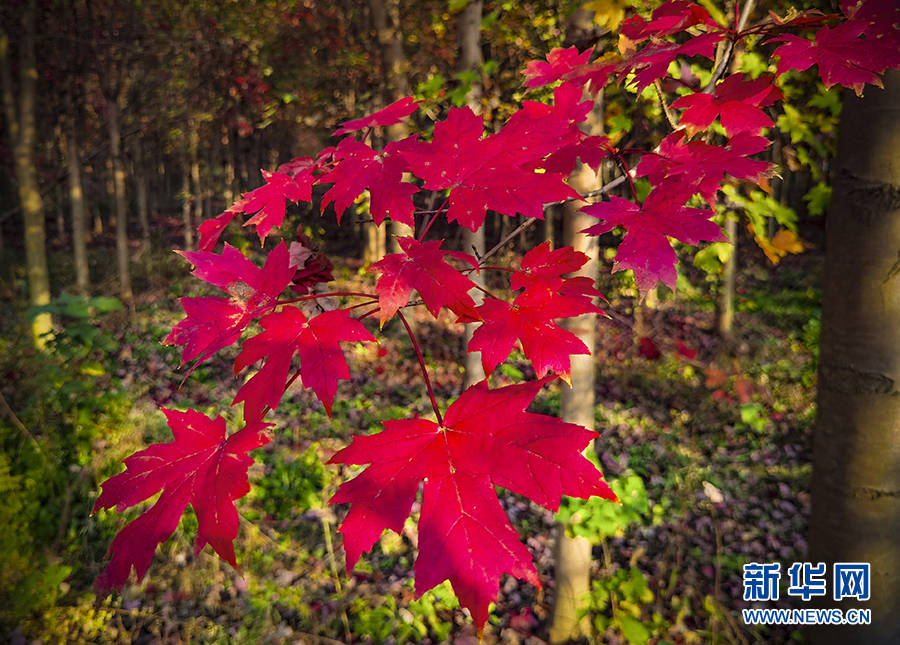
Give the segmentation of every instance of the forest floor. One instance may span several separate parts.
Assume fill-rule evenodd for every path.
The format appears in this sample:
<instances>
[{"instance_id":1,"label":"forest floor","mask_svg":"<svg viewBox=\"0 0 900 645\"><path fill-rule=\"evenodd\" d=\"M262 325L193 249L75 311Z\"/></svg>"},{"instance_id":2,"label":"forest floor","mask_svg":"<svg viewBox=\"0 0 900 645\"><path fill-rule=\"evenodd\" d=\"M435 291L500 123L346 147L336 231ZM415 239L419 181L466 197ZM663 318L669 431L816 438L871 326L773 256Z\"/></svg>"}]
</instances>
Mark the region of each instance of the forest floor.
<instances>
[{"instance_id":1,"label":"forest floor","mask_svg":"<svg viewBox=\"0 0 900 645\"><path fill-rule=\"evenodd\" d=\"M647 510L623 530L593 536L591 619L597 643L785 643L802 639L786 627L745 627L741 618L744 563L804 562L810 503L811 446L820 291L817 255L790 257L774 268L760 255L745 261L738 279L734 339L726 343L715 334L714 302L703 285L663 297L654 308L640 307L622 281L606 272L600 279L611 318L598 321L596 447L604 474L610 481L638 475L646 490ZM251 469L252 492L239 503L238 573L206 549L195 559L192 541L197 521L189 511L170 540L160 547L144 580L129 583L118 597L95 601L88 593L103 561L85 564L60 600L57 624L40 627L34 620L9 634L11 642L184 643L478 643L475 629L445 584L415 600L413 569L417 539L414 521L400 535L386 534L348 577L337 527L347 508L326 502L353 470L323 465L355 435L379 431L382 420L432 414L415 354L399 325L388 324L376 344L346 347L353 379L340 383L331 419L311 393L294 386L271 419L275 424L273 442L255 453L257 463ZM225 349L183 381L179 349L158 344L183 315L175 295L196 295L199 281L187 277L141 295L135 321L118 314L109 324L117 342L116 373L133 403L131 415L142 435L113 448L119 458L143 444L171 438L159 406L225 413L239 385L231 367L237 348ZM533 555L544 589L505 576L482 643L543 643L554 598L553 547L558 534L553 512L501 489L502 505ZM441 406L461 391L461 326L417 310L418 333ZM374 283L355 262L335 260L336 291L370 289ZM492 376L494 386L534 377L520 353ZM559 409L559 384L544 388L532 410L556 415ZM100 513L100 520L122 525L139 511ZM782 593L782 600L755 606L804 608L801 602Z\"/></svg>"}]
</instances>

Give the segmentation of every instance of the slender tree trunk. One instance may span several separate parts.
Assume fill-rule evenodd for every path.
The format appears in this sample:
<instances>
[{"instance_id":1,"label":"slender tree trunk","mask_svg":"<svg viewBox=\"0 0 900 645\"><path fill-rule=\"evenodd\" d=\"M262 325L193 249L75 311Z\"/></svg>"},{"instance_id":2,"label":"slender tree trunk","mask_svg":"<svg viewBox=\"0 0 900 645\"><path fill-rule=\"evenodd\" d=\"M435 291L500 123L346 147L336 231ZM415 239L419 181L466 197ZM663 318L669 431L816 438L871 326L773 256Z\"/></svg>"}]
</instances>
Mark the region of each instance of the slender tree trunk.
<instances>
[{"instance_id":1,"label":"slender tree trunk","mask_svg":"<svg viewBox=\"0 0 900 645\"><path fill-rule=\"evenodd\" d=\"M143 133L138 133L134 138L134 175L136 183L137 202L138 214L142 237L142 254L150 248L150 231L148 197L147 165L145 161L143 138Z\"/></svg>"},{"instance_id":2,"label":"slender tree trunk","mask_svg":"<svg viewBox=\"0 0 900 645\"><path fill-rule=\"evenodd\" d=\"M383 67L385 74L385 99L390 103L409 95L409 86L406 74L406 62L400 28L400 13L399 0L369 0L370 11L381 49ZM390 245L392 253L401 253L402 249L396 241L396 237L415 236L414 228L399 222L391 221L390 226L392 235ZM388 141L398 141L409 136L409 126L407 120L387 127L386 132ZM373 251L382 245L381 236L386 237L386 229L378 231L374 224L365 224L367 239L372 238L369 244Z\"/></svg>"},{"instance_id":3,"label":"slender tree trunk","mask_svg":"<svg viewBox=\"0 0 900 645\"><path fill-rule=\"evenodd\" d=\"M581 536L567 537L564 525L559 525L555 551L555 596L550 634L550 643L563 643L588 637L591 633L590 622L586 615L579 621L576 614L585 604L584 597L590 590L591 543ZM566 320L564 326L578 337L590 349L591 355L571 355L571 387L561 386L561 416L563 421L578 424L590 430L594 429L596 363L594 356L597 316L591 313ZM584 202L567 202L563 207L563 244L587 255L590 260L575 274L596 280L598 271L599 245L597 237L585 235L579 232L592 225L592 217L581 212ZM600 185L597 175L588 167L579 162L569 179L569 184L577 191L583 193L598 189ZM594 108L582 128L590 135L603 134L604 101L602 92L597 98ZM586 449L593 450L592 444Z\"/></svg>"},{"instance_id":4,"label":"slender tree trunk","mask_svg":"<svg viewBox=\"0 0 900 645\"><path fill-rule=\"evenodd\" d=\"M184 139L185 139L183 131L179 131L179 148L181 156L182 166L182 188L181 192L182 204L182 212L184 231L184 240L185 250L192 251L194 242L193 237L193 226L191 214L191 168Z\"/></svg>"},{"instance_id":5,"label":"slender tree trunk","mask_svg":"<svg viewBox=\"0 0 900 645\"><path fill-rule=\"evenodd\" d=\"M194 210L193 221L197 226L204 221L203 194L202 184L199 159L199 147L200 143L198 123L192 120L189 125L190 131L189 149L191 166L191 178L193 189L193 204ZM277 166L277 161L270 169L274 171ZM193 230L190 235L193 237Z\"/></svg>"},{"instance_id":6,"label":"slender tree trunk","mask_svg":"<svg viewBox=\"0 0 900 645\"><path fill-rule=\"evenodd\" d=\"M566 537L564 525L559 525L555 549L555 596L550 634L550 643L563 643L588 637L592 631L587 616L578 621L577 611L584 606L584 597L590 590L591 543L581 536ZM576 335L591 351L592 355L571 355L571 387L561 386L561 417L564 422L579 424L593 431L594 421L596 367L594 358L596 314L584 314L578 317L566 319L564 327ZM585 202L567 202L563 208L563 244L586 254L591 259L575 274L596 279L599 247L596 237L583 235L580 231L593 224L592 218L578 210ZM570 185L579 193L597 189L599 182L591 169L579 163L569 180Z\"/></svg>"},{"instance_id":7,"label":"slender tree trunk","mask_svg":"<svg viewBox=\"0 0 900 645\"><path fill-rule=\"evenodd\" d=\"M809 562L827 564L828 594L821 606L871 609L872 625L808 628L813 643L893 644L900 642L900 562L900 386L900 71L888 71L884 77L884 91L869 87L863 100L846 90L833 184L833 199L827 222L825 270L818 378L817 419L815 427ZM834 563L868 563L872 566L870 598L864 602L831 599Z\"/></svg>"},{"instance_id":8,"label":"slender tree trunk","mask_svg":"<svg viewBox=\"0 0 900 645\"><path fill-rule=\"evenodd\" d=\"M81 176L81 167L76 128L71 126L75 125L69 121L68 132L66 139L69 192L71 206L73 246L77 289L83 295L88 295L90 290L89 269L87 254L87 222Z\"/></svg>"},{"instance_id":9,"label":"slender tree trunk","mask_svg":"<svg viewBox=\"0 0 900 645\"><path fill-rule=\"evenodd\" d=\"M481 27L483 8L483 0L471 0L457 16L457 37L459 52L457 63L457 72L472 71L479 71L483 62L481 47ZM463 347L464 387L469 387L485 378L481 352L466 352L475 331L480 325L476 323L464 324ZM485 226L474 232L464 227L462 237L463 251L474 254L480 258L485 252ZM472 83L466 101L475 114L481 114L481 104L482 86L480 82ZM470 274L470 279L481 288L485 286L484 275L480 274ZM482 291L473 288L469 293L478 305L483 301Z\"/></svg>"},{"instance_id":10,"label":"slender tree trunk","mask_svg":"<svg viewBox=\"0 0 900 645\"><path fill-rule=\"evenodd\" d=\"M738 241L737 237L738 229L736 220L728 217L725 222L725 231L732 243L731 252L724 266L717 303L717 332L725 340L732 338L732 327L734 312L734 296L736 271L737 265Z\"/></svg>"},{"instance_id":11,"label":"slender tree trunk","mask_svg":"<svg viewBox=\"0 0 900 645\"><path fill-rule=\"evenodd\" d=\"M237 194L234 158L234 153L229 130L227 126L223 126L221 143L224 149L225 161L225 182L223 195L225 200L226 208L230 208L235 200L235 195Z\"/></svg>"},{"instance_id":12,"label":"slender tree trunk","mask_svg":"<svg viewBox=\"0 0 900 645\"><path fill-rule=\"evenodd\" d=\"M27 266L31 305L36 306L49 304L51 295L45 242L46 238L44 210L38 182L35 161L35 149L36 129L35 118L37 95L36 86L38 75L35 50L37 5L36 0L29 0L21 10L20 82L17 106L9 53L9 39L5 24L0 23L0 80L3 86L3 95L9 133L12 141L19 196L22 206ZM44 347L46 335L52 332L52 320L49 314L41 314L35 318L32 327L35 343L39 347Z\"/></svg>"},{"instance_id":13,"label":"slender tree trunk","mask_svg":"<svg viewBox=\"0 0 900 645\"><path fill-rule=\"evenodd\" d=\"M128 218L128 207L126 193L126 173L122 157L121 140L120 111L117 98L117 93L107 94L107 105L109 116L110 149L113 173L113 181L115 197L116 227L116 244L120 285L120 298L132 312L134 307L130 273L130 261L127 230Z\"/></svg>"}]
</instances>

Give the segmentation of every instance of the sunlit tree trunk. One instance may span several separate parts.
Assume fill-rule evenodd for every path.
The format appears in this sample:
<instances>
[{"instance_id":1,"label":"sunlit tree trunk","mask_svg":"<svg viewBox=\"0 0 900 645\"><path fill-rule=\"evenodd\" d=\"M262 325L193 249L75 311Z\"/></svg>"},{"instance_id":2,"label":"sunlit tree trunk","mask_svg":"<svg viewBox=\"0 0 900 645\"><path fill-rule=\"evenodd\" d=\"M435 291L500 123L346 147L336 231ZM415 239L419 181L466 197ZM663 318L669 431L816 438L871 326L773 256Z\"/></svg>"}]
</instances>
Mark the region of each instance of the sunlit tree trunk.
<instances>
[{"instance_id":1,"label":"sunlit tree trunk","mask_svg":"<svg viewBox=\"0 0 900 645\"><path fill-rule=\"evenodd\" d=\"M591 543L581 536L566 537L564 525L559 525L555 551L555 597L550 635L551 643L562 643L587 637L591 633L588 617L577 620L577 611L585 605L584 597L590 590ZM593 431L594 427L596 364L594 356L597 315L590 313L565 320L564 326L578 337L589 349L591 355L571 355L571 387L561 385L561 416L563 421L580 425ZM580 231L594 224L596 219L579 211L585 202L567 202L563 207L563 244L587 255L589 260L575 275L589 277L595 281L598 273L599 246L597 237L584 235ZM579 162L569 179L569 183L579 194L599 189L600 183L596 173ZM586 123L581 126L588 134L598 135L604 132L603 94L600 93Z\"/></svg>"},{"instance_id":2,"label":"sunlit tree trunk","mask_svg":"<svg viewBox=\"0 0 900 645\"><path fill-rule=\"evenodd\" d=\"M373 24L376 31L381 50L382 62L385 75L385 87L384 98L388 104L409 95L409 86L406 71L407 62L405 57L400 26L400 13L399 0L368 0ZM386 251L386 240L387 230L385 226L378 228L373 224L366 224L366 233L372 254L383 245ZM392 236L389 249L393 253L401 253L402 249L396 241L397 237L414 236L414 229L406 224L392 221L390 225ZM403 121L386 127L387 141L400 141L409 135L409 122ZM385 243L380 239L385 236Z\"/></svg>"},{"instance_id":3,"label":"sunlit tree trunk","mask_svg":"<svg viewBox=\"0 0 900 645\"><path fill-rule=\"evenodd\" d=\"M809 561L826 563L830 581L834 563L871 563L871 598L864 602L831 600L832 583L820 606L871 609L872 625L808 628L813 644L894 644L900 642L900 430L900 71L886 73L883 90L867 86L863 100L846 91L837 161L833 178L833 199L827 222L825 269L818 378L817 421L815 426Z\"/></svg>"},{"instance_id":4,"label":"sunlit tree trunk","mask_svg":"<svg viewBox=\"0 0 900 645\"><path fill-rule=\"evenodd\" d=\"M3 86L3 95L7 126L12 143L19 197L22 207L27 268L29 281L30 301L32 305L44 305L50 302L50 287L45 242L46 235L43 203L39 189L35 159L37 81L38 75L35 50L37 5L36 0L29 0L21 9L19 88L17 93L14 87L9 53L10 43L6 25L0 22L0 80ZM32 327L35 343L38 347L43 347L46 334L52 332L52 321L49 313L36 316Z\"/></svg>"},{"instance_id":5,"label":"sunlit tree trunk","mask_svg":"<svg viewBox=\"0 0 900 645\"><path fill-rule=\"evenodd\" d=\"M459 48L459 56L457 62L457 72L472 71L479 71L484 61L481 49L481 26L483 10L483 0L470 0L457 17L457 40ZM464 387L470 386L484 379L485 375L481 360L481 352L465 353L469 343L479 323L464 324L463 362L464 370ZM474 232L464 227L462 237L463 251L474 254L478 257L485 255L485 226ZM467 95L467 103L476 115L481 113L482 83L473 82ZM470 279L481 287L485 286L483 274L470 274ZM474 288L470 293L477 305L483 301L482 292Z\"/></svg>"},{"instance_id":6,"label":"sunlit tree trunk","mask_svg":"<svg viewBox=\"0 0 900 645\"><path fill-rule=\"evenodd\" d=\"M83 295L88 295L90 290L89 277L89 268L87 254L87 223L81 174L81 164L78 144L77 129L74 125L74 117L70 111L67 121L65 138L68 175L69 197L71 207L72 225L72 239L76 277L76 288Z\"/></svg>"},{"instance_id":7,"label":"sunlit tree trunk","mask_svg":"<svg viewBox=\"0 0 900 645\"><path fill-rule=\"evenodd\" d=\"M727 339L732 336L732 328L734 313L734 295L736 271L737 267L738 240L737 236L738 230L736 220L728 217L725 222L724 231L732 242L732 246L730 254L724 265L717 302L717 331L721 337Z\"/></svg>"},{"instance_id":8,"label":"sunlit tree trunk","mask_svg":"<svg viewBox=\"0 0 900 645\"><path fill-rule=\"evenodd\" d=\"M193 249L193 227L191 211L191 203L192 199L191 190L191 184L190 165L186 148L184 132L179 130L179 148L182 164L182 187L180 195L182 202L182 213L184 232L184 240L185 250L189 251Z\"/></svg>"},{"instance_id":9,"label":"sunlit tree trunk","mask_svg":"<svg viewBox=\"0 0 900 645\"><path fill-rule=\"evenodd\" d=\"M117 97L119 92L107 92L106 98L109 120L110 152L112 164L116 219L116 244L118 264L120 296L122 300L128 307L133 309L133 297L130 272L130 262L127 231L128 217L128 207L126 193L126 174L121 151L121 126L120 121L121 115Z\"/></svg>"},{"instance_id":10,"label":"sunlit tree trunk","mask_svg":"<svg viewBox=\"0 0 900 645\"><path fill-rule=\"evenodd\" d=\"M189 121L190 133L189 146L191 169L191 181L193 188L193 221L195 226L199 226L204 220L203 192L201 175L200 171L199 150L200 143L199 126L195 120ZM277 162L272 164L272 170L275 170ZM193 230L191 234L193 238Z\"/></svg>"}]
</instances>

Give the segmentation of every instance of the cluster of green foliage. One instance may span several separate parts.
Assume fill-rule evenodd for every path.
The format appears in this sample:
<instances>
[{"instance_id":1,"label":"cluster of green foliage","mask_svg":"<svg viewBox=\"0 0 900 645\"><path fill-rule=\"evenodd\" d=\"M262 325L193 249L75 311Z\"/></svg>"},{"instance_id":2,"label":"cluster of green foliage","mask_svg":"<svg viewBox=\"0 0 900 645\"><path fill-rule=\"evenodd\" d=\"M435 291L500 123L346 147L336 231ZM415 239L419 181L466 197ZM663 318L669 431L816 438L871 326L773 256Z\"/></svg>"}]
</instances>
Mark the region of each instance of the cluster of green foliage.
<instances>
[{"instance_id":1,"label":"cluster of green foliage","mask_svg":"<svg viewBox=\"0 0 900 645\"><path fill-rule=\"evenodd\" d=\"M40 623L45 612L51 610L70 587L69 581L80 574L90 578L96 571L85 571L84 563L101 562L104 553L97 551L115 529L89 516L97 481L116 471L118 453L97 450L98 446L114 440L129 426L128 417L131 405L119 381L107 372L118 343L102 324L109 313L123 308L117 299L102 297L87 299L63 294L49 305L31 310L30 316L47 310L61 322L61 328L42 353L34 348L27 333L3 335L0 339L0 370L11 387L5 388L0 433L0 525L5 527L0 546L0 627L10 625L32 615Z\"/></svg>"}]
</instances>

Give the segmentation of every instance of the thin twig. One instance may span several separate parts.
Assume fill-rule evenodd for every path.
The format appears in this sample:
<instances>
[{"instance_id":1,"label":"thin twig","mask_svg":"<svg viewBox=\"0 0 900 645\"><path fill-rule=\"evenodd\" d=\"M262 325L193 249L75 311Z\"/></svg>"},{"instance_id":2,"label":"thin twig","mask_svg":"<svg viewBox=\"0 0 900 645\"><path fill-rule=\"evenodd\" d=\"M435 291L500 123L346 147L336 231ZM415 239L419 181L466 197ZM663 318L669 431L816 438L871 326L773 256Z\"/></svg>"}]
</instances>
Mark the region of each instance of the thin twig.
<instances>
[{"instance_id":1,"label":"thin twig","mask_svg":"<svg viewBox=\"0 0 900 645\"><path fill-rule=\"evenodd\" d=\"M673 112L665 98L662 87L661 79L656 79L654 82L654 87L666 117L673 131L678 130L678 116Z\"/></svg>"},{"instance_id":2,"label":"thin twig","mask_svg":"<svg viewBox=\"0 0 900 645\"><path fill-rule=\"evenodd\" d=\"M443 419L437 404L431 381L428 375L423 355L420 347L410 326L402 312L398 310L398 314L406 329L416 352L419 363L421 367L433 408L437 418L438 425L443 427Z\"/></svg>"},{"instance_id":3,"label":"thin twig","mask_svg":"<svg viewBox=\"0 0 900 645\"><path fill-rule=\"evenodd\" d=\"M0 391L0 406L3 412L20 431L25 434L45 461L46 462L50 461L41 446L27 428L21 421L10 407Z\"/></svg>"},{"instance_id":4,"label":"thin twig","mask_svg":"<svg viewBox=\"0 0 900 645\"><path fill-rule=\"evenodd\" d=\"M711 94L714 92L716 85L723 75L731 59L735 46L736 40L740 35L744 28L756 4L756 0L748 0L744 6L738 21L736 32L733 37L728 43L724 55L714 71L712 77L707 85L701 92L705 94Z\"/></svg>"}]
</instances>

